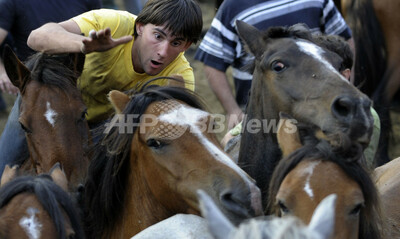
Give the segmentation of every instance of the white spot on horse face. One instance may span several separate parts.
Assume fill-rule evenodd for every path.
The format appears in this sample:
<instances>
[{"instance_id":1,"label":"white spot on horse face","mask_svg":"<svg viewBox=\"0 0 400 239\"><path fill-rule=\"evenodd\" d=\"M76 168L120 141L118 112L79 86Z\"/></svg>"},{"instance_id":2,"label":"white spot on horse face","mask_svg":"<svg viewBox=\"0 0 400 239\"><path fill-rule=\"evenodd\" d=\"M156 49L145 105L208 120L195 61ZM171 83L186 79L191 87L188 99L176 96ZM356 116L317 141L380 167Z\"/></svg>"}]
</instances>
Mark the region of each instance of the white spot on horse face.
<instances>
[{"instance_id":1,"label":"white spot on horse face","mask_svg":"<svg viewBox=\"0 0 400 239\"><path fill-rule=\"evenodd\" d=\"M331 63L330 63L324 58L322 54L325 52L322 48L316 45L306 41L302 40L297 40L296 43L300 50L301 51L313 57L324 65L325 67L333 72L341 78L339 79L341 79L350 84L350 82L333 67Z\"/></svg>"},{"instance_id":2,"label":"white spot on horse face","mask_svg":"<svg viewBox=\"0 0 400 239\"><path fill-rule=\"evenodd\" d=\"M314 170L314 168L321 162L319 161L315 162L312 162L308 167L304 169L304 173L307 174L306 182L303 189L309 196L312 200L314 195L310 184L310 180Z\"/></svg>"},{"instance_id":3,"label":"white spot on horse face","mask_svg":"<svg viewBox=\"0 0 400 239\"><path fill-rule=\"evenodd\" d=\"M208 127L204 127L204 123L203 119L207 118L210 114L206 112L198 109L180 105L175 108L159 116L159 120L165 122L175 125L183 126L180 128L190 129L190 132L198 138L200 143L204 146L215 159L231 168L241 176L246 182L250 182L248 176L231 159L219 148L215 144L208 140L208 138L204 136L203 132L208 129Z\"/></svg>"},{"instance_id":4,"label":"white spot on horse face","mask_svg":"<svg viewBox=\"0 0 400 239\"><path fill-rule=\"evenodd\" d=\"M39 239L41 235L41 230L42 226L38 220L37 221L36 215L39 211L39 210L35 208L29 207L26 212L30 216L28 217L22 217L19 222L19 225L23 228L27 235L29 239Z\"/></svg>"},{"instance_id":5,"label":"white spot on horse face","mask_svg":"<svg viewBox=\"0 0 400 239\"><path fill-rule=\"evenodd\" d=\"M58 114L51 108L50 103L51 102L47 102L46 105L47 110L46 111L44 115L48 122L54 127L55 123L55 119Z\"/></svg>"}]
</instances>

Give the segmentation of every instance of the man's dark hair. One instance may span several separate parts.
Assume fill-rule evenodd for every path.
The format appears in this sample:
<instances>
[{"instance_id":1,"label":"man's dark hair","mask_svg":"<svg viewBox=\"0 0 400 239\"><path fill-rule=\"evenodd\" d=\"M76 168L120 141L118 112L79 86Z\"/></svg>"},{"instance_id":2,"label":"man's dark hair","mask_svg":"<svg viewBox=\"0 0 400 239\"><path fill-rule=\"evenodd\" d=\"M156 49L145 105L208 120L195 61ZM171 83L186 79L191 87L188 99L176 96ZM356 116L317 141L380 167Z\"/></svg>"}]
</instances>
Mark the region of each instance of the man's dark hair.
<instances>
[{"instance_id":1,"label":"man's dark hair","mask_svg":"<svg viewBox=\"0 0 400 239\"><path fill-rule=\"evenodd\" d=\"M336 35L317 35L313 37L315 42L320 46L339 55L343 60L341 65L339 71L342 71L346 69L346 68L351 69L353 65L353 53L351 49L349 44L345 41L345 39L340 36Z\"/></svg>"},{"instance_id":2,"label":"man's dark hair","mask_svg":"<svg viewBox=\"0 0 400 239\"><path fill-rule=\"evenodd\" d=\"M202 14L200 7L195 0L148 0L143 9L138 15L135 21L134 35L136 38L138 34L136 30L136 23L149 24L153 24L159 26L166 24L166 28L175 36L181 37L190 42L197 43L200 37L203 25Z\"/></svg>"}]
</instances>

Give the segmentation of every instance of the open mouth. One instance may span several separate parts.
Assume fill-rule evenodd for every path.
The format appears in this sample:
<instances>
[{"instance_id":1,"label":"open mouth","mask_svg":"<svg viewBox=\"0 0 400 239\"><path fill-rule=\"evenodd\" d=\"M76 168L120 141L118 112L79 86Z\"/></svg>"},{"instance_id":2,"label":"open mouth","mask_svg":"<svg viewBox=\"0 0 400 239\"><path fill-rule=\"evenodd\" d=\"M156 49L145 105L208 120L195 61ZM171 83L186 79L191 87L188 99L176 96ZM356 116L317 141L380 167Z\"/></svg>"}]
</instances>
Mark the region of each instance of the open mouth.
<instances>
[{"instance_id":1,"label":"open mouth","mask_svg":"<svg viewBox=\"0 0 400 239\"><path fill-rule=\"evenodd\" d=\"M151 63L154 65L158 66L162 64L162 63L152 60L151 59Z\"/></svg>"}]
</instances>

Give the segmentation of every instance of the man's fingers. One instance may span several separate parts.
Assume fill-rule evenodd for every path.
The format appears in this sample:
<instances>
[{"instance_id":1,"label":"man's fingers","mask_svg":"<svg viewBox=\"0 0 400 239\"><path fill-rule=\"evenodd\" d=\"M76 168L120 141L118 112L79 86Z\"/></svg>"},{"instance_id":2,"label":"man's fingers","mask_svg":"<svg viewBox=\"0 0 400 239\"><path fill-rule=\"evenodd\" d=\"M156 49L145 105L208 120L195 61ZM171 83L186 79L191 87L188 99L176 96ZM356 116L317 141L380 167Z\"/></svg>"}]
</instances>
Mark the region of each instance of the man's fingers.
<instances>
[{"instance_id":1,"label":"man's fingers","mask_svg":"<svg viewBox=\"0 0 400 239\"><path fill-rule=\"evenodd\" d=\"M93 39L96 38L97 38L97 32L95 30L91 30L89 33L89 37Z\"/></svg>"},{"instance_id":2,"label":"man's fingers","mask_svg":"<svg viewBox=\"0 0 400 239\"><path fill-rule=\"evenodd\" d=\"M106 37L111 36L111 29L109 28L107 28L104 30L105 34Z\"/></svg>"},{"instance_id":3,"label":"man's fingers","mask_svg":"<svg viewBox=\"0 0 400 239\"><path fill-rule=\"evenodd\" d=\"M133 40L133 36L124 36L122 37L114 40L114 41L116 45L123 44L127 43Z\"/></svg>"}]
</instances>

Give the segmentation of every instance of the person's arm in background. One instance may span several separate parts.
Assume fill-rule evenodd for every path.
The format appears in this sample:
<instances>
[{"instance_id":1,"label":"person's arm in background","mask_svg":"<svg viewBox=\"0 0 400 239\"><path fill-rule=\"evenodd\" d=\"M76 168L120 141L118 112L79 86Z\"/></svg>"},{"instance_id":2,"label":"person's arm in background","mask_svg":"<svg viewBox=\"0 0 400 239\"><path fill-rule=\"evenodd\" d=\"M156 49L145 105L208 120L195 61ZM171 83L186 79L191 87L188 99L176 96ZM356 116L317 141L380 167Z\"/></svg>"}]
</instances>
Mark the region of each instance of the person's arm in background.
<instances>
[{"instance_id":1,"label":"person's arm in background","mask_svg":"<svg viewBox=\"0 0 400 239\"><path fill-rule=\"evenodd\" d=\"M232 90L230 86L227 78L225 72L219 70L209 66L204 65L205 74L211 88L221 103L226 112L228 119L228 129L232 128L243 119L243 113L241 109L237 103L233 95Z\"/></svg>"},{"instance_id":2,"label":"person's arm in background","mask_svg":"<svg viewBox=\"0 0 400 239\"><path fill-rule=\"evenodd\" d=\"M355 70L354 70L356 59L356 48L355 43L353 38L351 38L347 40L347 42L349 45L353 53L353 65L351 71L350 81L353 85L354 83L354 76L355 78L354 74Z\"/></svg>"},{"instance_id":3,"label":"person's arm in background","mask_svg":"<svg viewBox=\"0 0 400 239\"><path fill-rule=\"evenodd\" d=\"M89 34L89 37L82 36L81 31L77 23L71 19L60 23L48 23L33 31L29 36L27 43L32 49L50 54L64 53L81 52L87 54L96 51L105 51L118 45L126 43L132 40L133 36L125 36L114 40L111 36L111 30L108 28L97 31L92 30Z\"/></svg>"},{"instance_id":4,"label":"person's arm in background","mask_svg":"<svg viewBox=\"0 0 400 239\"><path fill-rule=\"evenodd\" d=\"M3 61L2 60L2 55L0 58L0 87L1 91L16 95L19 91L19 89L12 84L5 70ZM8 34L8 31L4 30L5 29L0 28L0 45L2 45L6 38Z\"/></svg>"}]
</instances>

